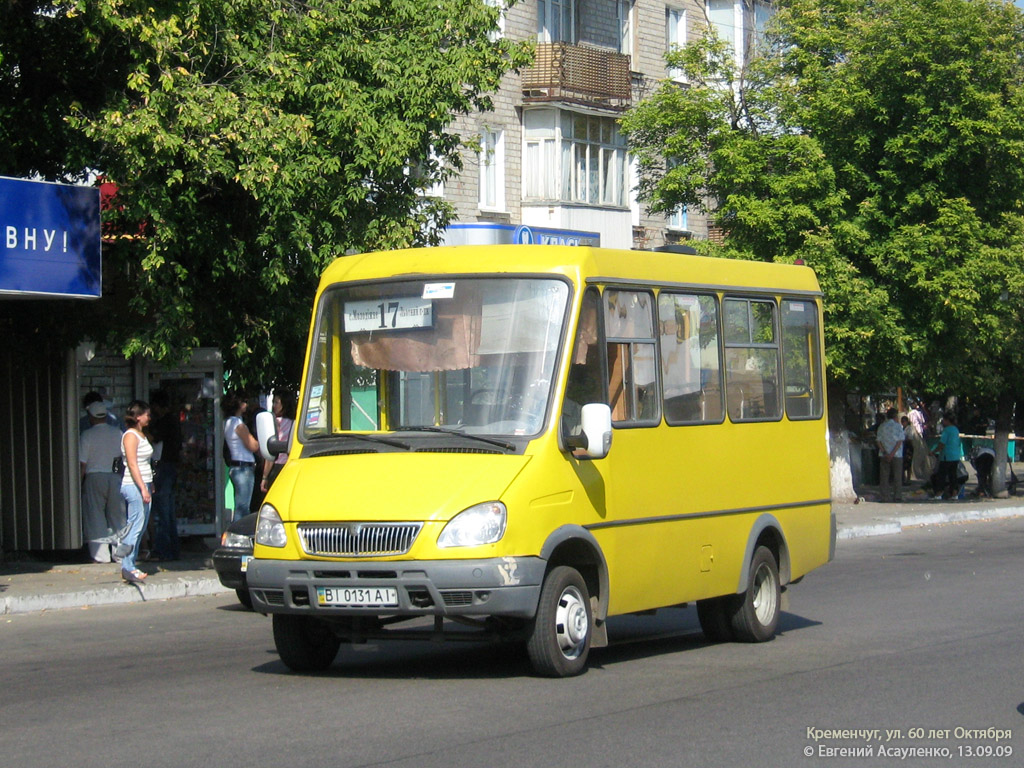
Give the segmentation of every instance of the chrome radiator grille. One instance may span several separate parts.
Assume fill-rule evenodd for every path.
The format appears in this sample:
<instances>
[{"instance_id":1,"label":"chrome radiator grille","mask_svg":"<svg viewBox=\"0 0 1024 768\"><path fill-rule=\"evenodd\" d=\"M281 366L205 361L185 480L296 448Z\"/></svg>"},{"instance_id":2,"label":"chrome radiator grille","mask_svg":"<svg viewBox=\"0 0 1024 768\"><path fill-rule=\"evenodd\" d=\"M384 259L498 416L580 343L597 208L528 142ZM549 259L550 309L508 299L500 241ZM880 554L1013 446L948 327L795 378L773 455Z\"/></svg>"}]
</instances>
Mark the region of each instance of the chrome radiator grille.
<instances>
[{"instance_id":1,"label":"chrome radiator grille","mask_svg":"<svg viewBox=\"0 0 1024 768\"><path fill-rule=\"evenodd\" d=\"M340 524L299 524L298 531L303 550L308 555L328 557L401 556L409 551L422 527L422 523L344 523Z\"/></svg>"}]
</instances>

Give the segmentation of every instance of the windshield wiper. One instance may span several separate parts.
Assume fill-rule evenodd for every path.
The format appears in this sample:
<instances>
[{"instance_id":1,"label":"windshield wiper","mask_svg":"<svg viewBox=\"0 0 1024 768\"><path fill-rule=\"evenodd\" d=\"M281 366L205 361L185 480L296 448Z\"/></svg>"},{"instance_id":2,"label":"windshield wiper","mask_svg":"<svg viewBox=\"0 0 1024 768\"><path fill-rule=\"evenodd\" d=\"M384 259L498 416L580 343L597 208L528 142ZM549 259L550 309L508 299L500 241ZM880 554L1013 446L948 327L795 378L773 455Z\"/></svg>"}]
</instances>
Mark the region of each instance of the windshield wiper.
<instances>
[{"instance_id":1,"label":"windshield wiper","mask_svg":"<svg viewBox=\"0 0 1024 768\"><path fill-rule=\"evenodd\" d=\"M502 448L508 451L515 451L516 447L512 444L498 439L465 432L454 428L435 426L403 426L396 429L396 431L405 432L428 432L446 434L478 441Z\"/></svg>"},{"instance_id":2,"label":"windshield wiper","mask_svg":"<svg viewBox=\"0 0 1024 768\"><path fill-rule=\"evenodd\" d=\"M311 439L317 440L338 439L349 439L387 445L405 450L410 450L411 446L407 443L396 439L382 436L353 433L335 433L327 435L318 435Z\"/></svg>"}]
</instances>

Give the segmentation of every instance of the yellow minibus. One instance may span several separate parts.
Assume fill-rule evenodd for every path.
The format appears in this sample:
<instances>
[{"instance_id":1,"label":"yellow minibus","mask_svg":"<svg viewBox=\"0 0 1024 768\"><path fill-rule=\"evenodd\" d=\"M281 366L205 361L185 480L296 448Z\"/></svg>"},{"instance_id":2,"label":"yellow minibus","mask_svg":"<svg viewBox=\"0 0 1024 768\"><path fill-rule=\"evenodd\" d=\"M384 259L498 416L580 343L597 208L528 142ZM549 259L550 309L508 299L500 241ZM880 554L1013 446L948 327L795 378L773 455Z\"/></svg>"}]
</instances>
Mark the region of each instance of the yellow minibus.
<instances>
[{"instance_id":1,"label":"yellow minibus","mask_svg":"<svg viewBox=\"0 0 1024 768\"><path fill-rule=\"evenodd\" d=\"M836 530L830 500L820 288L809 267L588 247L511 245L427 248L341 257L325 271L316 296L298 415L290 446L275 443L272 416L262 413L256 430L266 457L287 449L289 458L261 507L247 581L255 609L272 616L274 643L284 664L300 672L331 666L342 644L389 638L521 638L537 673L565 677L583 672L591 648L606 645L608 617L695 602L701 628L710 640L766 641L777 632L783 589L833 557Z\"/></svg>"}]
</instances>

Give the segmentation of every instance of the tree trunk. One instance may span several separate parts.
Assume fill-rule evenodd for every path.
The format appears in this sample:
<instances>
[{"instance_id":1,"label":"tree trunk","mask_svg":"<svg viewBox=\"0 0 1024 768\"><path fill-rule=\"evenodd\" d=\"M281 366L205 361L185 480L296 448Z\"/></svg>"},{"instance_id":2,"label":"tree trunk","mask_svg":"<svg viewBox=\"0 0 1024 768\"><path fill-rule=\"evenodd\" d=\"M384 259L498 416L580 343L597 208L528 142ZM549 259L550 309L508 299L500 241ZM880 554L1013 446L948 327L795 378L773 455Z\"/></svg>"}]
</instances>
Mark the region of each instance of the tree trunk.
<instances>
[{"instance_id":1,"label":"tree trunk","mask_svg":"<svg viewBox=\"0 0 1024 768\"><path fill-rule=\"evenodd\" d=\"M997 498L1008 498L1007 483L1007 469L1009 434L1013 427L1013 421L1015 398L1012 394L1001 394L998 399L995 425L994 444L995 459L992 478L992 493Z\"/></svg>"},{"instance_id":2,"label":"tree trunk","mask_svg":"<svg viewBox=\"0 0 1024 768\"><path fill-rule=\"evenodd\" d=\"M833 384L828 387L828 413L831 485L832 501L837 502L856 502L857 496L853 483L850 455L850 441L845 421L846 393L845 389Z\"/></svg>"}]
</instances>

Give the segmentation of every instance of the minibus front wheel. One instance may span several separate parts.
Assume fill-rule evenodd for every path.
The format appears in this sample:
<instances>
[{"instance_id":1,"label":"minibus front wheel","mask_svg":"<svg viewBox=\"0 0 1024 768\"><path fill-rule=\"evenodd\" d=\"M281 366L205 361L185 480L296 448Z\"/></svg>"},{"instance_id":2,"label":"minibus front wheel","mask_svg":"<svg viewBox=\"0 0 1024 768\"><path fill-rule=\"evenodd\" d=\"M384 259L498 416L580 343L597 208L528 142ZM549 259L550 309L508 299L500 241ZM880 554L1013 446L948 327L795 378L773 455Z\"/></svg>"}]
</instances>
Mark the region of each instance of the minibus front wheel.
<instances>
[{"instance_id":1,"label":"minibus front wheel","mask_svg":"<svg viewBox=\"0 0 1024 768\"><path fill-rule=\"evenodd\" d=\"M322 671L329 667L337 655L341 642L327 622L313 617L282 614L273 614L272 620L275 645L282 662L293 671L300 672Z\"/></svg>"},{"instance_id":2,"label":"minibus front wheel","mask_svg":"<svg viewBox=\"0 0 1024 768\"><path fill-rule=\"evenodd\" d=\"M585 669L590 648L593 624L590 596L584 579L578 571L568 566L557 566L546 575L541 592L537 612L532 624L527 644L528 653L535 670L542 675L554 677L565 677L579 674Z\"/></svg>"}]
</instances>

